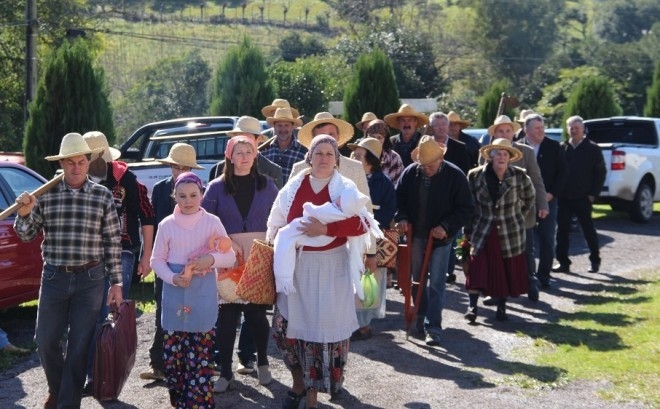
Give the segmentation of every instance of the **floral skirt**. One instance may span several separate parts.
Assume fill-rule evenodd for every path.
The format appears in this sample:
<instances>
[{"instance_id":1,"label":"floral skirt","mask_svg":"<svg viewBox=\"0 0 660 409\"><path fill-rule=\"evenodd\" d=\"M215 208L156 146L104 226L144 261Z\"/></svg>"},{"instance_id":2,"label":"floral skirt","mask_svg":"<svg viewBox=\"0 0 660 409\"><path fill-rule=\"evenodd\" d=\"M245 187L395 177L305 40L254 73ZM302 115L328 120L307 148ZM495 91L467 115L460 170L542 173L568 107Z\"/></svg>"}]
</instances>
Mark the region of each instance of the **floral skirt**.
<instances>
[{"instance_id":1,"label":"floral skirt","mask_svg":"<svg viewBox=\"0 0 660 409\"><path fill-rule=\"evenodd\" d=\"M169 390L171 406L177 408L214 409L213 385L211 379L213 371L210 365L213 363L212 354L214 343L215 329L205 332L165 331L163 340L164 346L163 352L166 381Z\"/></svg>"},{"instance_id":2,"label":"floral skirt","mask_svg":"<svg viewBox=\"0 0 660 409\"><path fill-rule=\"evenodd\" d=\"M483 294L498 298L517 297L528 292L528 272L526 258L524 253L508 258L502 258L497 228L492 228L483 247L476 256L472 256L469 266L469 270L466 280L466 289L471 290L480 290Z\"/></svg>"},{"instance_id":3,"label":"floral skirt","mask_svg":"<svg viewBox=\"0 0 660 409\"><path fill-rule=\"evenodd\" d=\"M347 362L349 347L349 340L347 339L338 342L326 343L319 343L287 338L286 334L288 322L276 308L274 313L272 325L273 331L273 338L278 349L281 353L285 364L289 370L302 369L306 389L314 389L319 392L332 393L338 392L341 388L344 380L344 369Z\"/></svg>"}]
</instances>

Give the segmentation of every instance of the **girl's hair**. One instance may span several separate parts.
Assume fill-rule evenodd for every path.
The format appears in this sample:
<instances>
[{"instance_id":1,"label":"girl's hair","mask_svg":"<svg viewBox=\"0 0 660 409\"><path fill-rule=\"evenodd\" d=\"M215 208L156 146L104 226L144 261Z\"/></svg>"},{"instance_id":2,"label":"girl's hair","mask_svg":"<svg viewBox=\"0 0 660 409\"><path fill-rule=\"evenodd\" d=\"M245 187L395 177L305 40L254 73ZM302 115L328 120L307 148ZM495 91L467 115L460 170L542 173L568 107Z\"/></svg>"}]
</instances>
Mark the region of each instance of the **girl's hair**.
<instances>
[{"instance_id":1,"label":"girl's hair","mask_svg":"<svg viewBox=\"0 0 660 409\"><path fill-rule=\"evenodd\" d=\"M231 162L230 157L225 157L224 171L221 177L224 182L224 189L225 193L231 196L235 195L237 191L237 182L235 178L235 165ZM267 183L266 176L259 174L256 153L255 158L251 167L249 175L255 179L256 185L256 189L259 191L265 188ZM237 142L241 144L246 142ZM252 146L254 145L250 144L248 145Z\"/></svg>"},{"instance_id":2,"label":"girl's hair","mask_svg":"<svg viewBox=\"0 0 660 409\"><path fill-rule=\"evenodd\" d=\"M376 157L373 153L368 150L365 149L366 154L365 155L365 159L367 163L371 166L371 171L374 172L380 172L382 171L382 167L380 159Z\"/></svg>"}]
</instances>

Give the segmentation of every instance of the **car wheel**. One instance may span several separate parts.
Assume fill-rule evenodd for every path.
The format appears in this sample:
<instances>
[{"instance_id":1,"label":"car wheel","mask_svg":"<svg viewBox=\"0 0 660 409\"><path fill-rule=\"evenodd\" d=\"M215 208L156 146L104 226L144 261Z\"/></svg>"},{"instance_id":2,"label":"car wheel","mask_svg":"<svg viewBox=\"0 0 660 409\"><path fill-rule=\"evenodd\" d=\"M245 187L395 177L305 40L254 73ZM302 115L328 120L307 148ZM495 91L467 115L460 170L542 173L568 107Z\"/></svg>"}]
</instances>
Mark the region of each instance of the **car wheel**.
<instances>
[{"instance_id":1,"label":"car wheel","mask_svg":"<svg viewBox=\"0 0 660 409\"><path fill-rule=\"evenodd\" d=\"M646 223L650 220L653 213L653 191L647 182L641 182L637 190L630 209L630 214L632 219L640 223Z\"/></svg>"}]
</instances>

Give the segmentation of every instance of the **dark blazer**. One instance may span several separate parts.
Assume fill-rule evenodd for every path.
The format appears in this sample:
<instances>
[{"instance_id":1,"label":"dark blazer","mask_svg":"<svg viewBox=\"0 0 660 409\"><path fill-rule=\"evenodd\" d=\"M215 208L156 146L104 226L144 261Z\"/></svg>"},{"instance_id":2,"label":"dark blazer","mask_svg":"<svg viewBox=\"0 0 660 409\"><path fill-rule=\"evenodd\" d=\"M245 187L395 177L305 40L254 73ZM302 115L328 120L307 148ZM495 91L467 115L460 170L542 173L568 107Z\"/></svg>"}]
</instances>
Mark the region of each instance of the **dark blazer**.
<instances>
[{"instance_id":1,"label":"dark blazer","mask_svg":"<svg viewBox=\"0 0 660 409\"><path fill-rule=\"evenodd\" d=\"M545 136L540 145L536 157L541 173L546 192L551 193L556 199L563 189L568 177L568 167L565 156L564 151L558 142ZM531 146L526 138L522 138L519 143Z\"/></svg>"},{"instance_id":2,"label":"dark blazer","mask_svg":"<svg viewBox=\"0 0 660 409\"><path fill-rule=\"evenodd\" d=\"M454 164L461 169L466 176L468 172L471 169L470 156L469 156L466 144L457 140L447 137L447 151L444 157L444 159Z\"/></svg>"},{"instance_id":3,"label":"dark blazer","mask_svg":"<svg viewBox=\"0 0 660 409\"><path fill-rule=\"evenodd\" d=\"M584 198L588 196L598 197L601 191L606 178L607 171L603 155L600 147L594 142L585 137L575 149L568 141L562 142L561 147L565 152L568 169L568 178L560 194L560 197L570 199L577 199Z\"/></svg>"}]
</instances>

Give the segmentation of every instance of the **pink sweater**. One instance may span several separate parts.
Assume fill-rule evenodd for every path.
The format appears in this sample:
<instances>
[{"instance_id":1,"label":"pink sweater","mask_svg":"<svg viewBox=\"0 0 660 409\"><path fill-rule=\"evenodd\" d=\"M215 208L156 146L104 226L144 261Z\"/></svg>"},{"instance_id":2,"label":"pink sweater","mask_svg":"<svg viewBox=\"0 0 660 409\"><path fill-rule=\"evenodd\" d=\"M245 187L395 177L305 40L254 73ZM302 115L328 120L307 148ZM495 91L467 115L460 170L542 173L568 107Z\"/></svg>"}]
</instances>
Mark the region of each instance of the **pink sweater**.
<instances>
[{"instance_id":1,"label":"pink sweater","mask_svg":"<svg viewBox=\"0 0 660 409\"><path fill-rule=\"evenodd\" d=\"M162 220L158 228L151 259L151 265L155 273L165 282L173 285L174 272L168 267L168 263L184 265L188 262L188 257L201 247L206 246L211 236L227 236L225 229L218 217L207 212L202 208L196 213L192 215L186 215L180 212L177 205L173 214ZM215 258L212 267L221 268L233 267L235 262L235 254L233 249L225 253L209 252Z\"/></svg>"}]
</instances>

